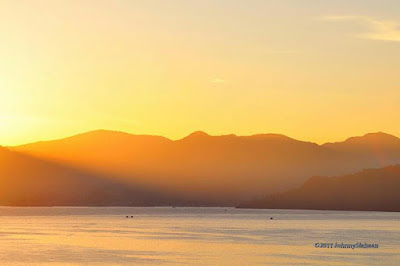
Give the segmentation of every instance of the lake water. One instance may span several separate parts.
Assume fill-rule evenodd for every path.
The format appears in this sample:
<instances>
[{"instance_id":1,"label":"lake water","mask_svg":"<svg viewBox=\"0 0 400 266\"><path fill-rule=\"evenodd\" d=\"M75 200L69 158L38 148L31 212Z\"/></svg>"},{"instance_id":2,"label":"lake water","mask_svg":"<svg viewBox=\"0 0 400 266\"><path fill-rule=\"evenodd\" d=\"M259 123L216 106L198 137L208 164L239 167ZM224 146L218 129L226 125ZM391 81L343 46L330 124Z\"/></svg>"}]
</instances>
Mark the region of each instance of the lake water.
<instances>
[{"instance_id":1,"label":"lake water","mask_svg":"<svg viewBox=\"0 0 400 266\"><path fill-rule=\"evenodd\" d=\"M110 208L74 207L26 208L0 207L0 264L75 264L96 264L100 265L121 264L195 264L212 265L297 264L301 265L310 264L341 264L400 265L400 213L285 210L249 210L229 208L178 208L166 207L144 208L130 208L114 207ZM379 244L379 248L362 249L324 248L315 248L315 242L354 244L358 242L373 244Z\"/></svg>"}]
</instances>

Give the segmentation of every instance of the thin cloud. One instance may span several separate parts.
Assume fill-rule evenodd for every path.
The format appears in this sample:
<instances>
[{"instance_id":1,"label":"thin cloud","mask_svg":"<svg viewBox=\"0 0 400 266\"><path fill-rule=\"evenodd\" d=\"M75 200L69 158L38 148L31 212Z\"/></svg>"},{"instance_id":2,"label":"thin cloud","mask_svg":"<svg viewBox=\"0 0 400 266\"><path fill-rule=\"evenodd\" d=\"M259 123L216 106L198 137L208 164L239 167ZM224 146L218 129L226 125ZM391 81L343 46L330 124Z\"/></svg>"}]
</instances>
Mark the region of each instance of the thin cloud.
<instances>
[{"instance_id":1,"label":"thin cloud","mask_svg":"<svg viewBox=\"0 0 400 266\"><path fill-rule=\"evenodd\" d=\"M269 50L264 52L267 54L299 54L299 51L293 50Z\"/></svg>"},{"instance_id":2,"label":"thin cloud","mask_svg":"<svg viewBox=\"0 0 400 266\"><path fill-rule=\"evenodd\" d=\"M225 83L226 81L226 80L219 78L213 78L215 79L211 79L210 82L213 83Z\"/></svg>"},{"instance_id":3,"label":"thin cloud","mask_svg":"<svg viewBox=\"0 0 400 266\"><path fill-rule=\"evenodd\" d=\"M380 20L372 17L362 16L326 16L321 18L322 20L329 21L349 21L361 24L367 28L367 32L363 33L357 35L357 37L366 39L377 40L389 41L400 42L400 24L397 22L385 20Z\"/></svg>"}]
</instances>

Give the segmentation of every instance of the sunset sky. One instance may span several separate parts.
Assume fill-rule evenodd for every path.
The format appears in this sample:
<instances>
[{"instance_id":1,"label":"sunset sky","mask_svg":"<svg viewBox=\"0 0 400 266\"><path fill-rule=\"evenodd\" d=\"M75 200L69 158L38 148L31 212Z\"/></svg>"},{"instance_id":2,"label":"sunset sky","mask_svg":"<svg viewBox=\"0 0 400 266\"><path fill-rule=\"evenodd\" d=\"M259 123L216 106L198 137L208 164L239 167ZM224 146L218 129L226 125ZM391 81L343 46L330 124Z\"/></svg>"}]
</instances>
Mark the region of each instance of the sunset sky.
<instances>
[{"instance_id":1,"label":"sunset sky","mask_svg":"<svg viewBox=\"0 0 400 266\"><path fill-rule=\"evenodd\" d=\"M227 134L249 135L257 133L281 133L297 139L319 142L343 140L351 136L380 131L400 136L400 1L337 0L333 1L302 0L246 1L223 0L217 1L132 0L106 1L97 0L67 1L38 1L0 0L0 145L14 145L40 140L55 139L95 129L111 129L137 134L152 134L178 139L196 130L203 130L212 135Z\"/></svg>"}]
</instances>

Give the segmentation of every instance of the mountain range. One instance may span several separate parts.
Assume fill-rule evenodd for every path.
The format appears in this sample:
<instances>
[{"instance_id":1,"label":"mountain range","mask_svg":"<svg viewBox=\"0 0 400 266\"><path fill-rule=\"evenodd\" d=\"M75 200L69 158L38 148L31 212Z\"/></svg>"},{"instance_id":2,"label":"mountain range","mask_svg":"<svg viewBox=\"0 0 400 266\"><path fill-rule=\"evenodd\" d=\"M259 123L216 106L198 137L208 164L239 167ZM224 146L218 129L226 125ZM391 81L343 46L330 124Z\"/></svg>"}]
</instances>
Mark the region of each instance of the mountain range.
<instances>
[{"instance_id":1,"label":"mountain range","mask_svg":"<svg viewBox=\"0 0 400 266\"><path fill-rule=\"evenodd\" d=\"M349 174L368 168L378 168L400 163L400 138L384 133L371 133L364 136L350 138L345 141L320 145L310 142L299 141L280 134L261 134L249 136L226 135L220 136L211 136L203 132L195 132L182 139L174 141L160 136L136 135L116 131L97 130L58 140L39 142L2 149L3 156L17 156L13 168L3 163L7 171L0 169L4 184L3 191L9 187L16 191L18 187L11 187L9 179L15 179L34 184L39 175L46 182L54 182L54 187L35 187L36 190L45 189L49 190L42 194L43 199L56 197L50 193L65 195L67 192L77 193L75 204L118 204L122 205L153 204L209 205L217 205L231 206L270 194L280 193L301 186L310 176L335 176ZM80 199L86 195L83 191L100 191L109 193L97 200ZM65 183L65 192L55 184ZM80 188L75 191L73 187L78 182ZM28 170L26 164L30 165L36 171Z\"/></svg>"},{"instance_id":2,"label":"mountain range","mask_svg":"<svg viewBox=\"0 0 400 266\"><path fill-rule=\"evenodd\" d=\"M268 196L264 198L247 202L239 205L240 208L255 208L278 209L305 209L328 210L351 210L374 211L400 211L400 198L399 194L400 182L400 165L395 165L377 169L368 169L354 174L337 177L313 177L309 179L300 187L286 192Z\"/></svg>"},{"instance_id":3,"label":"mountain range","mask_svg":"<svg viewBox=\"0 0 400 266\"><path fill-rule=\"evenodd\" d=\"M136 186L127 185L102 176L74 169L69 167L26 155L0 147L0 205L5 206L91 206L116 205L147 206L161 198L161 195L152 194L148 191Z\"/></svg>"}]
</instances>

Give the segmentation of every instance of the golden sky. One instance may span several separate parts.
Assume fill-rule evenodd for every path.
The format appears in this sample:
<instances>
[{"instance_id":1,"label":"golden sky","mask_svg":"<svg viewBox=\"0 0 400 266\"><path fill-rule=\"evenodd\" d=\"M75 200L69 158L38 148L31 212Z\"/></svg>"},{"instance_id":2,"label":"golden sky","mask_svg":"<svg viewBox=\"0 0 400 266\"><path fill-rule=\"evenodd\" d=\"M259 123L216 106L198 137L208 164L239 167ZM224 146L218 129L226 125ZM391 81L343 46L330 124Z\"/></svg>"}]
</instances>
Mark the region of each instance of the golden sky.
<instances>
[{"instance_id":1,"label":"golden sky","mask_svg":"<svg viewBox=\"0 0 400 266\"><path fill-rule=\"evenodd\" d=\"M95 129L112 129L137 134L153 134L178 139L196 130L202 130L212 134L229 134L248 135L258 133L281 133L298 139L319 142L342 140L350 136L380 131L400 136L400 1L338 0L334 1L288 0L232 1L121 0L43 1L0 0L0 145L14 145L33 141L59 138Z\"/></svg>"}]
</instances>

